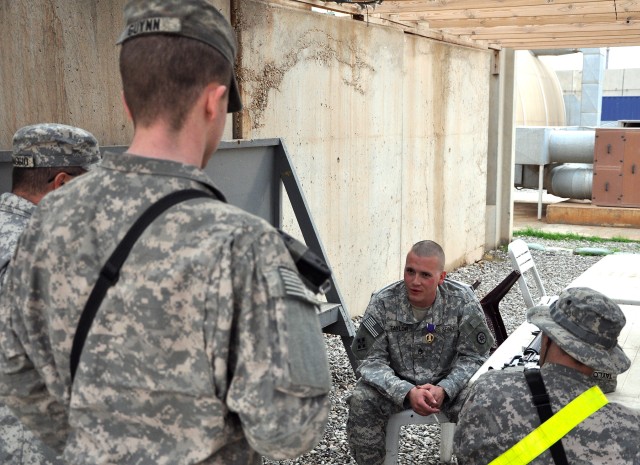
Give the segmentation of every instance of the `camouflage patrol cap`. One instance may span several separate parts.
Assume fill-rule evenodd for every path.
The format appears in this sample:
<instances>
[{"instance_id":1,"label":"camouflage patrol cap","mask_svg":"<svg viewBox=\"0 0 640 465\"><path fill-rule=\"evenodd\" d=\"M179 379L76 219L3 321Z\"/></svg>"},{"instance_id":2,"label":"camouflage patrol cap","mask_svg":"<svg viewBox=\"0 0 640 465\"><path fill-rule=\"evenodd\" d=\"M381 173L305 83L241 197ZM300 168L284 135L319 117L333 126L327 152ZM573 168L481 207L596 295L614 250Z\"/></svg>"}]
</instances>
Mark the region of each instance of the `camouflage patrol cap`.
<instances>
[{"instance_id":1,"label":"camouflage patrol cap","mask_svg":"<svg viewBox=\"0 0 640 465\"><path fill-rule=\"evenodd\" d=\"M18 168L61 167L77 166L88 170L97 165L101 160L101 156L96 138L89 132L80 128L54 123L43 123L20 128L13 136L13 147L12 158L13 166Z\"/></svg>"},{"instance_id":2,"label":"camouflage patrol cap","mask_svg":"<svg viewBox=\"0 0 640 465\"><path fill-rule=\"evenodd\" d=\"M153 34L165 34L182 36L200 41L216 49L231 64L232 76L229 92L228 113L240 111L242 106L235 74L233 67L236 55L236 44L233 30L219 10L205 0L129 0L124 9L125 28L116 43L121 44L131 38Z\"/></svg>"},{"instance_id":3,"label":"camouflage patrol cap","mask_svg":"<svg viewBox=\"0 0 640 465\"><path fill-rule=\"evenodd\" d=\"M618 337L626 322L626 318L618 305L606 296L592 289L579 287L566 289L560 294L558 300L550 306L539 306L528 309L527 320L537 326L562 349L578 361L592 368L615 374L622 373L628 369L631 362L617 343Z\"/></svg>"}]
</instances>

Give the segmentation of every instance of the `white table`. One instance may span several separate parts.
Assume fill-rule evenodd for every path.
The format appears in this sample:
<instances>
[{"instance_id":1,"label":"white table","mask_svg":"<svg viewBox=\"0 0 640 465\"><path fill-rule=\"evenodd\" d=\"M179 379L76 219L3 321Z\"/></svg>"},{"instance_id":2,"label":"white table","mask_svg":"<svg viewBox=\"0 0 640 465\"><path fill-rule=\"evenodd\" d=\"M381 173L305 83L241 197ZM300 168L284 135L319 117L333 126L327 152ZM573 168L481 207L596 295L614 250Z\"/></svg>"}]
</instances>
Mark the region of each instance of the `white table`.
<instances>
[{"instance_id":1,"label":"white table","mask_svg":"<svg viewBox=\"0 0 640 465\"><path fill-rule=\"evenodd\" d=\"M616 254L605 256L566 287L589 287L602 293L618 303L626 318L626 324L619 336L618 343L632 362L629 370L617 376L617 386L614 392L607 394L608 399L636 409L640 409L640 254ZM489 369L501 369L512 360L514 356L522 355L524 348L531 343L538 328L530 323L524 322L502 343L470 380L472 384L478 377Z\"/></svg>"},{"instance_id":2,"label":"white table","mask_svg":"<svg viewBox=\"0 0 640 465\"><path fill-rule=\"evenodd\" d=\"M632 362L630 369L617 376L617 386L614 392L607 394L607 398L611 401L623 404L631 408L640 409L640 306L626 305L619 305L625 315L627 322L619 337L619 344ZM522 355L523 349L529 345L534 338L534 333L538 328L530 323L524 322L502 343L470 380L471 385L479 376L490 369L501 369L507 364L511 362L514 356Z\"/></svg>"},{"instance_id":3,"label":"white table","mask_svg":"<svg viewBox=\"0 0 640 465\"><path fill-rule=\"evenodd\" d=\"M626 405L632 408L640 409L640 306L626 305L620 305L621 308L625 315L627 321L617 341L631 361L631 368L624 373L618 375L616 391L607 395L610 401L618 402Z\"/></svg>"},{"instance_id":4,"label":"white table","mask_svg":"<svg viewBox=\"0 0 640 465\"><path fill-rule=\"evenodd\" d=\"M522 355L524 349L531 343L535 336L534 332L538 332L538 328L534 325L525 321L502 343L473 376L469 382L472 383L482 374L491 369L502 369L506 364L510 363L515 356Z\"/></svg>"},{"instance_id":5,"label":"white table","mask_svg":"<svg viewBox=\"0 0 640 465\"><path fill-rule=\"evenodd\" d=\"M636 305L640 305L640 254L612 254L604 257L592 266L567 286L568 288L575 287L588 287L604 294L619 304Z\"/></svg>"}]
</instances>

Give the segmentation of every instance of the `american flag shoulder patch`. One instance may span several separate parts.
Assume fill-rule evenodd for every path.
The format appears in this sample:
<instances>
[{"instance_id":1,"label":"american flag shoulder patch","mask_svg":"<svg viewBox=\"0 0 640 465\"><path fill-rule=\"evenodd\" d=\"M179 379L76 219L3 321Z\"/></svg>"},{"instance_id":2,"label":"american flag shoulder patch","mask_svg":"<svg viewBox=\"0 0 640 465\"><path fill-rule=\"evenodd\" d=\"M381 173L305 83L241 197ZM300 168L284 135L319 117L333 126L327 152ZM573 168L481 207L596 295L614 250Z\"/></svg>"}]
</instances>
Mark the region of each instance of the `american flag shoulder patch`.
<instances>
[{"instance_id":1,"label":"american flag shoulder patch","mask_svg":"<svg viewBox=\"0 0 640 465\"><path fill-rule=\"evenodd\" d=\"M374 338L378 337L383 331L383 327L377 322L373 316L368 316L361 323Z\"/></svg>"},{"instance_id":2,"label":"american flag shoulder patch","mask_svg":"<svg viewBox=\"0 0 640 465\"><path fill-rule=\"evenodd\" d=\"M290 269L283 267L278 268L280 274L286 295L296 298L307 300L309 299L307 290L297 273Z\"/></svg>"}]
</instances>

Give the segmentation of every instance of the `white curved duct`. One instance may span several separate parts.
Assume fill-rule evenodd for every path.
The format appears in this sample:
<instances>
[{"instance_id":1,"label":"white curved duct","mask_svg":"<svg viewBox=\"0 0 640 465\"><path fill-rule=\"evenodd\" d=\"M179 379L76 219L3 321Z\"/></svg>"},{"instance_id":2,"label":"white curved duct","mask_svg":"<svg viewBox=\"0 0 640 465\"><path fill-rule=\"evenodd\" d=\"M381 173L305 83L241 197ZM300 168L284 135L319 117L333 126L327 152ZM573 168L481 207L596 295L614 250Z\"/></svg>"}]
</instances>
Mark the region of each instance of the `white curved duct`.
<instances>
[{"instance_id":1,"label":"white curved duct","mask_svg":"<svg viewBox=\"0 0 640 465\"><path fill-rule=\"evenodd\" d=\"M548 193L560 197L578 199L591 199L592 195L593 171L592 165L588 164L563 164L554 167L548 172L545 184Z\"/></svg>"},{"instance_id":2,"label":"white curved duct","mask_svg":"<svg viewBox=\"0 0 640 465\"><path fill-rule=\"evenodd\" d=\"M516 69L514 83L515 103L514 116L516 126L566 126L566 114L561 86L557 76L553 70L530 51L518 49L515 53L515 65Z\"/></svg>"}]
</instances>

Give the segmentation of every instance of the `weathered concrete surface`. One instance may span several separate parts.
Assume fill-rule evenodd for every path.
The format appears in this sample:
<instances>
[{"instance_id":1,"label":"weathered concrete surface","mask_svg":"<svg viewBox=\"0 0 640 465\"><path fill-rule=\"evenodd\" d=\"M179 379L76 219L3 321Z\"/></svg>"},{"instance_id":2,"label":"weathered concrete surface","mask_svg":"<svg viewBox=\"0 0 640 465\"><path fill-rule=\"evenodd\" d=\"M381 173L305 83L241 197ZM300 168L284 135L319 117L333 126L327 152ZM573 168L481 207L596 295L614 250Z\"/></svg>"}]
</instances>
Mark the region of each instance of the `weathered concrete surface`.
<instances>
[{"instance_id":1,"label":"weathered concrete surface","mask_svg":"<svg viewBox=\"0 0 640 465\"><path fill-rule=\"evenodd\" d=\"M101 145L127 145L132 137L132 125L127 119L121 97L121 84L118 67L119 46L115 43L124 26L123 9L126 0L109 0L73 2L65 0L0 1L0 127L0 150L10 150L12 137L16 130L25 125L43 122L55 122L82 127L94 134ZM230 12L229 0L209 0L228 17ZM232 137L232 125L229 117L225 136L228 140Z\"/></svg>"},{"instance_id":2,"label":"weathered concrete surface","mask_svg":"<svg viewBox=\"0 0 640 465\"><path fill-rule=\"evenodd\" d=\"M130 129L122 106L117 61L118 47L114 44L122 27L122 7L124 0L76 3L63 0L0 1L0 42L2 50L0 59L0 148L10 150L12 135L19 127L40 122L56 122L79 126L91 131L103 145L128 140Z\"/></svg>"},{"instance_id":3,"label":"weathered concrete surface","mask_svg":"<svg viewBox=\"0 0 640 465\"><path fill-rule=\"evenodd\" d=\"M444 245L450 267L481 258L484 244L484 226L490 52L462 48L404 34L397 30L265 4L259 1L246 0L237 3L236 21L241 49L239 68L246 108L239 122L242 138L281 137L288 148L351 315L362 314L372 291L400 277L406 251L417 240L431 237ZM292 228L291 213L286 211L285 227Z\"/></svg>"},{"instance_id":4,"label":"weathered concrete surface","mask_svg":"<svg viewBox=\"0 0 640 465\"><path fill-rule=\"evenodd\" d=\"M444 246L449 268L478 259L484 249L485 220L489 78L490 53L444 44L415 36L405 35L405 51L403 149L403 177L395 181L403 186L401 230L403 249L421 239L432 238Z\"/></svg>"},{"instance_id":5,"label":"weathered concrete surface","mask_svg":"<svg viewBox=\"0 0 640 465\"><path fill-rule=\"evenodd\" d=\"M602 90L603 96L636 96L640 95L640 69L606 69L604 73L603 88ZM556 70L564 94L574 94L580 97L582 84L582 70Z\"/></svg>"}]
</instances>

